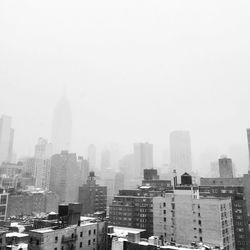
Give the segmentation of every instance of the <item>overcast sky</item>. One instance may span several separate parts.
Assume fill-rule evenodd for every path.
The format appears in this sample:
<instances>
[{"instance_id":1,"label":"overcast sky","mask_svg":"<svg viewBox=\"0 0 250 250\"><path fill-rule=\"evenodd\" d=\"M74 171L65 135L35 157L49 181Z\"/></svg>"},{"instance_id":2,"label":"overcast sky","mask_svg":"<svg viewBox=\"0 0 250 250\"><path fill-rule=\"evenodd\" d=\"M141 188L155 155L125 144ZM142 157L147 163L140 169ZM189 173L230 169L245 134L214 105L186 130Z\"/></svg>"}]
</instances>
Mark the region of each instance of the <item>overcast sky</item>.
<instances>
[{"instance_id":1,"label":"overcast sky","mask_svg":"<svg viewBox=\"0 0 250 250\"><path fill-rule=\"evenodd\" d=\"M25 0L21 1L1 0L0 7L0 113L12 116L15 133L15 150L19 156L23 154L33 154L35 142L40 135L50 140L52 112L65 87L72 106L73 120L73 150L83 154L89 143L103 145L114 142L129 146L136 141L150 141L164 149L168 147L169 134L172 130L181 129L190 130L194 155L199 169L199 159L215 151L217 155L225 154L235 158L241 172L246 171L248 162L247 155L246 128L250 126L250 0L234 1L202 1L132 0L126 1L108 0L86 1Z\"/></svg>"}]
</instances>

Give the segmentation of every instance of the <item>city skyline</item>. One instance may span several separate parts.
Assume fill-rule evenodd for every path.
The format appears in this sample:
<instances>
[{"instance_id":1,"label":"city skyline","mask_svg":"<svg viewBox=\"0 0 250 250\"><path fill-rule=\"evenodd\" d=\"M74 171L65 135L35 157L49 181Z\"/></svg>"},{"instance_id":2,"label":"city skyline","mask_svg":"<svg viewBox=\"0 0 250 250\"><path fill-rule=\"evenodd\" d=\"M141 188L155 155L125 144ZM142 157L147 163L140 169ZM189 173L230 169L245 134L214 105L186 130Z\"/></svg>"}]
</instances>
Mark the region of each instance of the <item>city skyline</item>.
<instances>
[{"instance_id":1,"label":"city skyline","mask_svg":"<svg viewBox=\"0 0 250 250\"><path fill-rule=\"evenodd\" d=\"M122 143L129 152L133 143L147 141L164 150L168 149L169 132L176 130L190 130L195 168L205 163L200 155L210 151L216 151L217 157L224 154L232 158L242 173L248 166L245 129L250 126L250 119L247 115L250 104L249 50L250 36L248 32L250 20L249 16L250 4L245 0L236 5L233 1L211 1L207 3L196 2L192 5L184 1L172 2L128 1L122 4L112 0L98 1L99 9L93 3L77 1L74 5L59 1L37 3L25 0L26 4L20 5L17 1L1 3L0 14L0 30L3 38L0 42L0 87L0 113L12 116L15 130L15 141L14 146L19 156L32 154L34 145L39 137L50 139L53 108L65 87L72 107L73 126L72 152L85 153L89 144L94 144L99 149L110 143Z\"/></svg>"}]
</instances>

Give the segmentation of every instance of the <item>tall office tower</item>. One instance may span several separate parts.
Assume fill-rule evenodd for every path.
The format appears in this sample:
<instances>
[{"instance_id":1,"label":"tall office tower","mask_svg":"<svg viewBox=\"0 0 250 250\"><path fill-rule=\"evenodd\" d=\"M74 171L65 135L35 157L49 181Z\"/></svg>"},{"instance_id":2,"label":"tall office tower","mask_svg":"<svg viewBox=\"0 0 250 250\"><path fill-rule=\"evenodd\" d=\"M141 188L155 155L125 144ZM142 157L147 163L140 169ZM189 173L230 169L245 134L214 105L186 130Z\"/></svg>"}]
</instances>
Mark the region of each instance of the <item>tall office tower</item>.
<instances>
[{"instance_id":1,"label":"tall office tower","mask_svg":"<svg viewBox=\"0 0 250 250\"><path fill-rule=\"evenodd\" d=\"M185 187L179 187L169 193L166 193L164 197L153 197L153 215L154 235L163 237L163 241L173 242L177 242L181 244L191 244L193 241L197 243L202 242L208 246L213 247L218 246L219 249L235 250L235 246L234 229L232 213L232 203L230 197L200 197L198 188L192 187L189 188Z\"/></svg>"},{"instance_id":2,"label":"tall office tower","mask_svg":"<svg viewBox=\"0 0 250 250\"><path fill-rule=\"evenodd\" d=\"M88 176L87 183L82 185L79 189L79 201L82 205L82 209L81 214L84 215L93 214L96 212L105 212L106 214L107 202L107 187L105 186L101 186L97 184L96 183L95 172L91 171Z\"/></svg>"},{"instance_id":3,"label":"tall office tower","mask_svg":"<svg viewBox=\"0 0 250 250\"><path fill-rule=\"evenodd\" d=\"M118 172L115 174L114 187L114 193L117 194L120 192L118 191L124 189L124 174L122 172Z\"/></svg>"},{"instance_id":4,"label":"tall office tower","mask_svg":"<svg viewBox=\"0 0 250 250\"><path fill-rule=\"evenodd\" d=\"M219 173L221 178L233 178L233 170L232 161L231 159L224 156L219 159Z\"/></svg>"},{"instance_id":5,"label":"tall office tower","mask_svg":"<svg viewBox=\"0 0 250 250\"><path fill-rule=\"evenodd\" d=\"M170 135L170 165L172 170L176 169L178 177L179 176L185 172L189 173L192 171L192 167L191 146L191 142L190 135L188 131L173 131Z\"/></svg>"},{"instance_id":6,"label":"tall office tower","mask_svg":"<svg viewBox=\"0 0 250 250\"><path fill-rule=\"evenodd\" d=\"M248 128L247 131L247 136L248 144L249 158L249 165L248 169L250 172L250 128Z\"/></svg>"},{"instance_id":7,"label":"tall office tower","mask_svg":"<svg viewBox=\"0 0 250 250\"><path fill-rule=\"evenodd\" d=\"M110 151L108 150L106 150L102 152L101 157L101 171L104 172L108 169L110 169L111 166L109 165L111 164L110 157Z\"/></svg>"},{"instance_id":8,"label":"tall office tower","mask_svg":"<svg viewBox=\"0 0 250 250\"><path fill-rule=\"evenodd\" d=\"M134 146L134 161L135 167L134 172L135 176L139 177L143 177L143 173L144 169L149 169L153 168L153 144L145 143L135 143Z\"/></svg>"},{"instance_id":9,"label":"tall office tower","mask_svg":"<svg viewBox=\"0 0 250 250\"><path fill-rule=\"evenodd\" d=\"M76 202L78 201L78 189L80 185L80 173L79 168L77 162L77 158L76 154L72 153L68 153L68 151L63 151L59 154L56 154L51 157L51 161L50 182L50 190L58 194L61 203L65 203Z\"/></svg>"},{"instance_id":10,"label":"tall office tower","mask_svg":"<svg viewBox=\"0 0 250 250\"><path fill-rule=\"evenodd\" d=\"M47 142L47 140L43 138L39 138L37 143L35 147L35 156L34 154L35 162L35 176L36 180L35 185L37 188L48 189L49 189L49 182L50 166L51 162L50 158L52 154L52 144Z\"/></svg>"},{"instance_id":11,"label":"tall office tower","mask_svg":"<svg viewBox=\"0 0 250 250\"><path fill-rule=\"evenodd\" d=\"M96 148L94 144L90 144L88 148L88 157L89 167L91 171L94 171L96 168Z\"/></svg>"},{"instance_id":12,"label":"tall office tower","mask_svg":"<svg viewBox=\"0 0 250 250\"><path fill-rule=\"evenodd\" d=\"M56 106L54 112L52 128L52 132L51 139L53 147L53 153L59 153L63 150L70 150L71 139L72 121L72 117L70 104L66 96L63 96L59 101Z\"/></svg>"},{"instance_id":13,"label":"tall office tower","mask_svg":"<svg viewBox=\"0 0 250 250\"><path fill-rule=\"evenodd\" d=\"M12 159L14 134L14 130L15 129L11 128L11 117L3 115L2 116L0 120L0 164L3 162L11 162Z\"/></svg>"},{"instance_id":14,"label":"tall office tower","mask_svg":"<svg viewBox=\"0 0 250 250\"><path fill-rule=\"evenodd\" d=\"M78 160L77 162L80 173L80 183L82 184L86 184L90 169L89 171L89 161L85 159L82 156L78 156Z\"/></svg>"},{"instance_id":15,"label":"tall office tower","mask_svg":"<svg viewBox=\"0 0 250 250\"><path fill-rule=\"evenodd\" d=\"M218 162L210 162L210 177L214 178L219 177L219 166Z\"/></svg>"}]
</instances>

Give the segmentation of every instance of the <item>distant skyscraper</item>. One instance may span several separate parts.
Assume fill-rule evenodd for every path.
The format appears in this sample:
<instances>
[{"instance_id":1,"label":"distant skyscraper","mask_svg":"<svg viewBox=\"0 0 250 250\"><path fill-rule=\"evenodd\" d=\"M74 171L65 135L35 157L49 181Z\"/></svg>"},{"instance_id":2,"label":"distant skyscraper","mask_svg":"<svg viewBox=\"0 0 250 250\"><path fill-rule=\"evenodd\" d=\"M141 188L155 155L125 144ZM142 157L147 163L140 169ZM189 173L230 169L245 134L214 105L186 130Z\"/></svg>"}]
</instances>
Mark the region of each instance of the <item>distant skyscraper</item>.
<instances>
[{"instance_id":1,"label":"distant skyscraper","mask_svg":"<svg viewBox=\"0 0 250 250\"><path fill-rule=\"evenodd\" d=\"M249 155L249 165L248 169L250 172L250 128L248 128L247 131L248 147Z\"/></svg>"},{"instance_id":2,"label":"distant skyscraper","mask_svg":"<svg viewBox=\"0 0 250 250\"><path fill-rule=\"evenodd\" d=\"M49 187L49 182L50 166L51 162L50 158L52 154L52 144L47 141L46 139L40 138L39 138L37 143L35 147L35 157L34 155L35 161L35 172L36 184L35 184L37 188L48 189Z\"/></svg>"},{"instance_id":3,"label":"distant skyscraper","mask_svg":"<svg viewBox=\"0 0 250 250\"><path fill-rule=\"evenodd\" d=\"M63 96L58 102L54 111L53 121L52 128L52 132L51 139L53 147L53 153L59 153L63 150L70 150L71 140L72 121L72 117L70 104L66 96Z\"/></svg>"},{"instance_id":4,"label":"distant skyscraper","mask_svg":"<svg viewBox=\"0 0 250 250\"><path fill-rule=\"evenodd\" d=\"M95 145L91 144L90 144L88 148L88 157L89 167L91 171L95 171L96 167L96 149Z\"/></svg>"},{"instance_id":5,"label":"distant skyscraper","mask_svg":"<svg viewBox=\"0 0 250 250\"><path fill-rule=\"evenodd\" d=\"M110 152L109 150L106 150L102 152L101 157L101 171L104 171L111 168Z\"/></svg>"},{"instance_id":6,"label":"distant skyscraper","mask_svg":"<svg viewBox=\"0 0 250 250\"><path fill-rule=\"evenodd\" d=\"M80 185L80 172L79 167L77 163L77 158L76 154L70 153L66 151L62 151L61 154L56 154L51 157L51 161L50 182L50 190L58 194L61 202L62 203L78 202L78 189Z\"/></svg>"},{"instance_id":7,"label":"distant skyscraper","mask_svg":"<svg viewBox=\"0 0 250 250\"><path fill-rule=\"evenodd\" d=\"M231 159L226 157L223 157L219 159L219 173L221 178L233 178L233 166L232 161Z\"/></svg>"},{"instance_id":8,"label":"distant skyscraper","mask_svg":"<svg viewBox=\"0 0 250 250\"><path fill-rule=\"evenodd\" d=\"M3 115L2 116L0 120L0 164L3 162L11 162L12 158L13 145L14 135L14 130L15 129L11 128L11 117Z\"/></svg>"},{"instance_id":9,"label":"distant skyscraper","mask_svg":"<svg viewBox=\"0 0 250 250\"><path fill-rule=\"evenodd\" d=\"M134 146L134 159L135 169L134 169L136 177L137 176L142 177L144 169L148 169L153 168L153 144L145 143L135 143Z\"/></svg>"},{"instance_id":10,"label":"distant skyscraper","mask_svg":"<svg viewBox=\"0 0 250 250\"><path fill-rule=\"evenodd\" d=\"M188 131L173 131L170 135L170 161L171 168L176 170L177 171L177 175L179 176L186 172L189 173L192 171L192 166L191 147L191 143L190 136Z\"/></svg>"}]
</instances>

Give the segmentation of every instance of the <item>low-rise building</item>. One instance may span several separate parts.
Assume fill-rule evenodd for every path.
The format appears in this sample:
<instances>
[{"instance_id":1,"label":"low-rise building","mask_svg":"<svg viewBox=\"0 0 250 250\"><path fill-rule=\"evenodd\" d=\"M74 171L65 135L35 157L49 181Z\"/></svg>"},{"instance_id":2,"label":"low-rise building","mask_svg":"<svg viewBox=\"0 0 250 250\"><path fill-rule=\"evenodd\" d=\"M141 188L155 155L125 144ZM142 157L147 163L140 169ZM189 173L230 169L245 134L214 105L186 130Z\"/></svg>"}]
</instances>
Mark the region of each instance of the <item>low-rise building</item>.
<instances>
[{"instance_id":1,"label":"low-rise building","mask_svg":"<svg viewBox=\"0 0 250 250\"><path fill-rule=\"evenodd\" d=\"M59 200L58 196L54 193L50 191L39 191L33 190L35 191L30 191L14 192L9 194L7 209L7 218L13 216L27 215L31 215L40 213L57 212L59 201Z\"/></svg>"},{"instance_id":2,"label":"low-rise building","mask_svg":"<svg viewBox=\"0 0 250 250\"><path fill-rule=\"evenodd\" d=\"M76 225L69 225L65 227L56 226L56 227L43 228L29 231L30 238L29 245L29 250L65 250L70 249L81 250L106 250L107 240L106 236L107 232L107 222L95 220L95 218L88 218L82 217L80 222Z\"/></svg>"}]
</instances>

